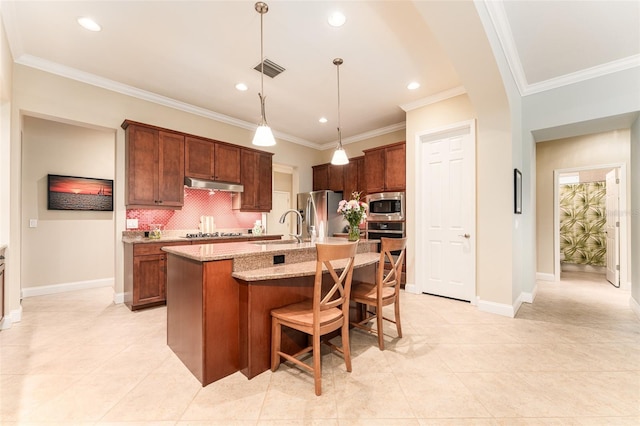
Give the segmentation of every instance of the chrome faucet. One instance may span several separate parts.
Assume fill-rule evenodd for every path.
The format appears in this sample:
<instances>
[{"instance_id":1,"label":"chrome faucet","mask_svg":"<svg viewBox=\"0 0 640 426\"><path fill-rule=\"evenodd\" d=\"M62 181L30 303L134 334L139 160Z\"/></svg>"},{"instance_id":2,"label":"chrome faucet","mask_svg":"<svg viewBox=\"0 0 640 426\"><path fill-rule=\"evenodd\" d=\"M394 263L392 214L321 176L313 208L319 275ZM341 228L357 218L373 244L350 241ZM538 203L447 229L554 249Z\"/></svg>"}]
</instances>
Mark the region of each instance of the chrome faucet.
<instances>
[{"instance_id":1,"label":"chrome faucet","mask_svg":"<svg viewBox=\"0 0 640 426\"><path fill-rule=\"evenodd\" d=\"M298 243L302 243L302 223L303 219L301 214L298 210L294 209L289 209L283 213L279 220L279 223L284 224L287 214L291 213L295 213L297 216L297 223L296 232L300 232L297 234L288 234L291 236L295 237Z\"/></svg>"}]
</instances>

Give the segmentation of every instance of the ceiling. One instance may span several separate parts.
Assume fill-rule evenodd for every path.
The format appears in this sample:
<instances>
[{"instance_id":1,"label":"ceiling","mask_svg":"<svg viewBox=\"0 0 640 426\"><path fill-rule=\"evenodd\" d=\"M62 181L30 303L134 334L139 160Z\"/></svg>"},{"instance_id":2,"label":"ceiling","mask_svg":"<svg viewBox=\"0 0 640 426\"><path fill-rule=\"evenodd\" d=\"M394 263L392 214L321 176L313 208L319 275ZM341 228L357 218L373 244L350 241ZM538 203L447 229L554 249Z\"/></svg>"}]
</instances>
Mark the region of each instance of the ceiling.
<instances>
[{"instance_id":1,"label":"ceiling","mask_svg":"<svg viewBox=\"0 0 640 426\"><path fill-rule=\"evenodd\" d=\"M0 0L0 10L13 56L16 62L240 126L253 130L260 117L260 73L252 68L260 63L260 16L254 9L254 1L18 1ZM333 59L340 56L345 62L340 68L340 115L343 143L404 128L405 107L465 90L455 70L419 12L421 1L272 1L264 18L264 56L286 69L273 79L265 76L266 114L276 137L320 149L333 148L337 139L337 76ZM627 68L640 66L640 1L532 1L486 1L486 7L522 96ZM76 18L89 15L103 27L101 32L90 32L77 25ZM344 13L347 22L340 28L329 27L326 16L337 10ZM242 92L234 89L237 82L244 82L249 90ZM412 92L406 88L414 80L422 85ZM325 125L318 122L320 116L329 119Z\"/></svg>"}]
</instances>

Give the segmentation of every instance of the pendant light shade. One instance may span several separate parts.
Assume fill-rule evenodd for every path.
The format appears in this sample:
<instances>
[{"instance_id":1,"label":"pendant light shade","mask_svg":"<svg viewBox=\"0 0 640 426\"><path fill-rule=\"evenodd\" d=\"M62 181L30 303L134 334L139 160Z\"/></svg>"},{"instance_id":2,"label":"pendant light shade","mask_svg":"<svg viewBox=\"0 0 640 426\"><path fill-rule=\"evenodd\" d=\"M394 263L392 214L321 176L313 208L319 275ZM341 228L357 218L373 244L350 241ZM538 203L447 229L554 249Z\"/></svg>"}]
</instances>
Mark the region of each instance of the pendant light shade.
<instances>
[{"instance_id":1,"label":"pendant light shade","mask_svg":"<svg viewBox=\"0 0 640 426\"><path fill-rule=\"evenodd\" d=\"M261 106L261 119L253 139L252 144L258 146L272 146L276 144L275 139L271 130L267 123L265 109L265 103L266 97L264 94L264 64L263 41L263 17L268 11L268 5L263 2L257 2L255 5L255 9L260 15L260 36L261 44L260 48L261 54L260 60L261 68L260 66L261 78L261 91L259 95Z\"/></svg>"},{"instance_id":2,"label":"pendant light shade","mask_svg":"<svg viewBox=\"0 0 640 426\"><path fill-rule=\"evenodd\" d=\"M349 160L343 148L341 138L340 115L340 86L339 67L343 62L342 58L337 58L333 60L333 64L336 65L337 73L337 80L338 118L338 125L337 129L338 133L338 145L332 157L331 164L336 165L344 165L349 163Z\"/></svg>"}]
</instances>

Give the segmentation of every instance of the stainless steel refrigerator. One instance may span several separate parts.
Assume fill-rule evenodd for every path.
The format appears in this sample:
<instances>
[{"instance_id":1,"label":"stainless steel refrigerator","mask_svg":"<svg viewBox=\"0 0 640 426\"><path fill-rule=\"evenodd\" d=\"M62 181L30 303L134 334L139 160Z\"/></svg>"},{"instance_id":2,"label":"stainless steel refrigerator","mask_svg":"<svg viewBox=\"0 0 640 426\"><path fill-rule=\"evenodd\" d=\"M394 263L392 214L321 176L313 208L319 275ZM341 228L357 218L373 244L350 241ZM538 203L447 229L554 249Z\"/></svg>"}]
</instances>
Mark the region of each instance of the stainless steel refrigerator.
<instances>
[{"instance_id":1,"label":"stainless steel refrigerator","mask_svg":"<svg viewBox=\"0 0 640 426\"><path fill-rule=\"evenodd\" d=\"M315 225L316 234L317 238L332 237L334 233L340 233L345 232L345 228L348 224L341 214L337 213L338 205L343 198L342 192L324 191L312 191L314 192L298 193L297 204L298 210L302 215L303 220L302 227L302 238L310 238L310 227Z\"/></svg>"}]
</instances>

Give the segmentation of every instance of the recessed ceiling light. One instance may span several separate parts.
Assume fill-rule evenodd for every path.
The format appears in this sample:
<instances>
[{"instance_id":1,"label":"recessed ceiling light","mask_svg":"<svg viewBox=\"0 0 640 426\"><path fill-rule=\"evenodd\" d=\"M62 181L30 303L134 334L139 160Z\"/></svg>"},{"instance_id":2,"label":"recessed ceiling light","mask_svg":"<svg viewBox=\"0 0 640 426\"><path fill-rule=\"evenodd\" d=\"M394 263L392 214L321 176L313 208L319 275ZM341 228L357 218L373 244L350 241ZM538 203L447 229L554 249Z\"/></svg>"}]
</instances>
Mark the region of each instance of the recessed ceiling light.
<instances>
[{"instance_id":1,"label":"recessed ceiling light","mask_svg":"<svg viewBox=\"0 0 640 426\"><path fill-rule=\"evenodd\" d=\"M235 88L240 91L247 91L248 89L247 85L243 83L239 83L235 85Z\"/></svg>"},{"instance_id":2,"label":"recessed ceiling light","mask_svg":"<svg viewBox=\"0 0 640 426\"><path fill-rule=\"evenodd\" d=\"M92 19L88 17L81 17L77 19L77 21L82 27L90 31L95 31L93 32L101 31L101 26Z\"/></svg>"},{"instance_id":3,"label":"recessed ceiling light","mask_svg":"<svg viewBox=\"0 0 640 426\"><path fill-rule=\"evenodd\" d=\"M323 117L322 116L319 120L320 123L324 123L323 124L328 122L327 118Z\"/></svg>"},{"instance_id":4,"label":"recessed ceiling light","mask_svg":"<svg viewBox=\"0 0 640 426\"><path fill-rule=\"evenodd\" d=\"M420 86L420 84L416 82L412 82L406 87L410 90L414 90L419 88Z\"/></svg>"},{"instance_id":5,"label":"recessed ceiling light","mask_svg":"<svg viewBox=\"0 0 640 426\"><path fill-rule=\"evenodd\" d=\"M343 25L346 21L346 19L345 15L340 12L335 12L328 16L328 24L334 27L339 27Z\"/></svg>"}]
</instances>

